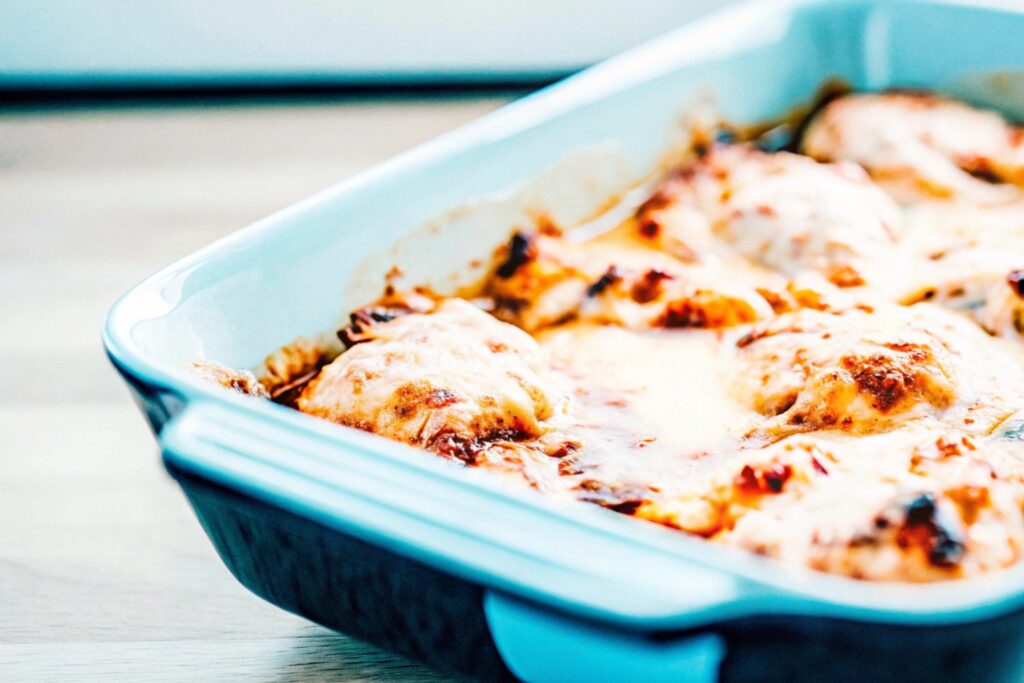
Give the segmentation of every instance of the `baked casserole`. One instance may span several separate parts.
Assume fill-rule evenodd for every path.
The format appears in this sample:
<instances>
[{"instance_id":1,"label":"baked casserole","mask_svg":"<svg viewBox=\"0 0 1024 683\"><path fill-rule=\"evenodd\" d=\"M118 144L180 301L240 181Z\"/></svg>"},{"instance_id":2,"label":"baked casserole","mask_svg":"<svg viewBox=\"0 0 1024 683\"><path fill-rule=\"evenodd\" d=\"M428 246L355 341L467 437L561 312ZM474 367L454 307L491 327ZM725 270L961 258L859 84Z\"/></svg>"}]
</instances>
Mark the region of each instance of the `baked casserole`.
<instances>
[{"instance_id":1,"label":"baked casserole","mask_svg":"<svg viewBox=\"0 0 1024 683\"><path fill-rule=\"evenodd\" d=\"M301 339L275 352L253 373L202 361L195 371L222 385L332 422L384 436L563 499L583 501L800 566L867 580L934 581L977 575L1014 564L1024 552L1024 132L997 114L929 93L844 94L825 101L780 144L774 129L750 134L720 126L694 126L689 147L626 220L598 233L564 228L545 216L519 228L498 248L482 283L455 296L388 285L380 299L354 311L335 339Z\"/></svg>"}]
</instances>

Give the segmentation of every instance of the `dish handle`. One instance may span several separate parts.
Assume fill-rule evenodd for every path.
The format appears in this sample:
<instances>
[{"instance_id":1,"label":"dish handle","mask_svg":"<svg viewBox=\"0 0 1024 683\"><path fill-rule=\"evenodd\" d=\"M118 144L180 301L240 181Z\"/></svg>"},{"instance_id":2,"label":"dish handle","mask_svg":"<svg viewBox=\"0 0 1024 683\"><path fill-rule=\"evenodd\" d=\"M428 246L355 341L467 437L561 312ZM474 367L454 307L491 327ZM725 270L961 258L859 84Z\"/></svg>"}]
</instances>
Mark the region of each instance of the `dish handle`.
<instances>
[{"instance_id":1,"label":"dish handle","mask_svg":"<svg viewBox=\"0 0 1024 683\"><path fill-rule=\"evenodd\" d=\"M710 683L718 680L719 667L726 651L724 639L716 633L700 632L665 638L619 630L613 630L550 611L504 593L491 590L484 595L484 609L492 637L506 665L518 678L535 683L581 680L590 682L640 680L651 682L670 681L677 683Z\"/></svg>"}]
</instances>

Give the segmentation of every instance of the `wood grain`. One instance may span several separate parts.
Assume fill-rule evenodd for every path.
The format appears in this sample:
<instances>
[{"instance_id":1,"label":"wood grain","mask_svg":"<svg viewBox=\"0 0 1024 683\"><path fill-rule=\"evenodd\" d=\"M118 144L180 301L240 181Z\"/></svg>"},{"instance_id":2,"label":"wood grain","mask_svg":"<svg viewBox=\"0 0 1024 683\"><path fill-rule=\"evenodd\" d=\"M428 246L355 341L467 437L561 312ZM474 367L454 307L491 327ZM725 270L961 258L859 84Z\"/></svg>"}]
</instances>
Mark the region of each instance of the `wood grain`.
<instances>
[{"instance_id":1,"label":"wood grain","mask_svg":"<svg viewBox=\"0 0 1024 683\"><path fill-rule=\"evenodd\" d=\"M502 104L506 97L490 98L354 100L324 104L153 107L0 113L0 387L0 625L0 680L100 679L129 680L245 679L250 680L441 680L430 670L316 626L266 604L243 589L221 564L176 486L161 469L152 437L102 353L100 331L103 315L116 296L145 275L208 242L387 157Z\"/></svg>"}]
</instances>

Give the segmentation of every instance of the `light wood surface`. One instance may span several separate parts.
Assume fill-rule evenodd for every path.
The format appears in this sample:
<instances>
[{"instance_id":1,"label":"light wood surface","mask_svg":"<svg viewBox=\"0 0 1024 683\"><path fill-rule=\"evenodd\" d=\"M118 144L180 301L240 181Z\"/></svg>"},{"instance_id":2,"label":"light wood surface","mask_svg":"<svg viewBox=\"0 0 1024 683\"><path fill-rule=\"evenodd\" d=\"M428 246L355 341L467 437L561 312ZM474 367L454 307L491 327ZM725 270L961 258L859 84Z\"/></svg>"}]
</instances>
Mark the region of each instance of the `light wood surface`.
<instances>
[{"instance_id":1,"label":"light wood surface","mask_svg":"<svg viewBox=\"0 0 1024 683\"><path fill-rule=\"evenodd\" d=\"M0 113L0 414L0 681L21 680L368 680L439 680L430 670L316 626L262 602L236 583L216 556L178 488L162 470L151 434L104 356L100 342L102 317L114 298L143 276L227 233L387 157L502 104L507 98L495 97L352 100L336 103L130 107Z\"/></svg>"}]
</instances>

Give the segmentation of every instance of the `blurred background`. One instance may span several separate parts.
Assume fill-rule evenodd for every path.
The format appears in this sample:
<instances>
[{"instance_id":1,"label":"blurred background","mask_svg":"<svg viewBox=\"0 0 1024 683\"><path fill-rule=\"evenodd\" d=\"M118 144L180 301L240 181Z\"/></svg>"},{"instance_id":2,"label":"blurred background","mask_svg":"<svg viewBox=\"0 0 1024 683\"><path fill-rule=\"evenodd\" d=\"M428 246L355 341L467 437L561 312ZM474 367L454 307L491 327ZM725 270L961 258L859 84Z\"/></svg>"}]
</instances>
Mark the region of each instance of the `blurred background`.
<instances>
[{"instance_id":1,"label":"blurred background","mask_svg":"<svg viewBox=\"0 0 1024 683\"><path fill-rule=\"evenodd\" d=\"M66 89L323 86L354 85L377 88L393 85L535 83L559 77L632 46L726 3L721 0L632 0L493 0L434 0L428 3L397 0L172 0L165 2L129 2L125 0L44 0L28 3L4 2L0 34L0 87L7 89Z\"/></svg>"},{"instance_id":2,"label":"blurred background","mask_svg":"<svg viewBox=\"0 0 1024 683\"><path fill-rule=\"evenodd\" d=\"M152 437L105 358L100 343L101 320L114 299L140 278L248 223L557 79L725 4L720 0L523 0L404 2L397 0L168 0L160 3L123 0L0 0L0 386L0 639L0 679L162 680L243 678L250 680L437 680L436 673L293 617L251 596L226 572L174 483L163 473Z\"/></svg>"}]
</instances>

